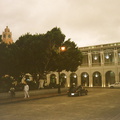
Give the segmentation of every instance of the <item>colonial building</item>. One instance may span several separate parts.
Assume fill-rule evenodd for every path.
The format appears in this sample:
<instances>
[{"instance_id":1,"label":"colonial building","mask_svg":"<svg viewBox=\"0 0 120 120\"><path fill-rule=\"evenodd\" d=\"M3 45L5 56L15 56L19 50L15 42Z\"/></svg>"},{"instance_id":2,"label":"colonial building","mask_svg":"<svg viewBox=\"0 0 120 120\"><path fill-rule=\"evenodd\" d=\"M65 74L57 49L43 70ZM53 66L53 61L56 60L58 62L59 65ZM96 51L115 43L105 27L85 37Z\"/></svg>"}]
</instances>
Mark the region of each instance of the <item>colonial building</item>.
<instances>
[{"instance_id":1,"label":"colonial building","mask_svg":"<svg viewBox=\"0 0 120 120\"><path fill-rule=\"evenodd\" d=\"M2 34L2 42L6 43L7 44L12 44L13 42L12 37L12 33L11 33L9 28L8 27L7 25L3 33Z\"/></svg>"},{"instance_id":2,"label":"colonial building","mask_svg":"<svg viewBox=\"0 0 120 120\"><path fill-rule=\"evenodd\" d=\"M74 83L77 85L79 85L91 87L107 87L111 84L120 81L120 43L110 43L112 44L107 44L92 46L85 47L81 47L80 49L83 55L82 65L80 66L79 67L77 71L73 73L64 71L63 70L60 74L60 84L63 86L68 87L72 84ZM47 83L50 84L52 83L57 84L59 83L59 79L58 81L59 76L58 73L52 73L47 76Z\"/></svg>"}]
</instances>

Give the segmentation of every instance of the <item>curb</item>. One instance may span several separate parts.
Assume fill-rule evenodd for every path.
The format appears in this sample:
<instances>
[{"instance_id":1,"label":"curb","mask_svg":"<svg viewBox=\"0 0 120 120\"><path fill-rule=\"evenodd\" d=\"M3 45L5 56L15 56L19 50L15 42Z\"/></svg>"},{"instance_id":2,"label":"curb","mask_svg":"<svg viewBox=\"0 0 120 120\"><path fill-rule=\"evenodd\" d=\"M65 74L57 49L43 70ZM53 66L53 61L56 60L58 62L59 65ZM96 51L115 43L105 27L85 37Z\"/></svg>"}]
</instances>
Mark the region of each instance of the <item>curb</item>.
<instances>
[{"instance_id":1,"label":"curb","mask_svg":"<svg viewBox=\"0 0 120 120\"><path fill-rule=\"evenodd\" d=\"M16 103L28 101L42 99L49 98L58 96L62 96L67 95L66 93L62 93L60 94L46 94L37 96L33 96L29 98L25 98L27 99L19 97L11 98L0 100L0 105L9 104L13 103L11 104Z\"/></svg>"}]
</instances>

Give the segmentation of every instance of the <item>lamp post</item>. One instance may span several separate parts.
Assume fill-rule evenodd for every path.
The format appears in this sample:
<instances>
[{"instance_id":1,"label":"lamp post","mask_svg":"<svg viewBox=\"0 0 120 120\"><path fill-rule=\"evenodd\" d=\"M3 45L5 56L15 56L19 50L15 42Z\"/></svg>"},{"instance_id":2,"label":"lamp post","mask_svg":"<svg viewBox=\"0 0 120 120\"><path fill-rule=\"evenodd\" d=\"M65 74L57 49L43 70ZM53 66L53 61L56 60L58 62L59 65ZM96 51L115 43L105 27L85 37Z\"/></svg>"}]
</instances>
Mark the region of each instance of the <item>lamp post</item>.
<instances>
[{"instance_id":1,"label":"lamp post","mask_svg":"<svg viewBox=\"0 0 120 120\"><path fill-rule=\"evenodd\" d=\"M62 93L61 92L61 84L60 75L60 71L58 71L58 82L59 80L58 89L58 94ZM62 52L66 50L65 46L61 46L60 48L59 46L59 55L61 51Z\"/></svg>"}]
</instances>

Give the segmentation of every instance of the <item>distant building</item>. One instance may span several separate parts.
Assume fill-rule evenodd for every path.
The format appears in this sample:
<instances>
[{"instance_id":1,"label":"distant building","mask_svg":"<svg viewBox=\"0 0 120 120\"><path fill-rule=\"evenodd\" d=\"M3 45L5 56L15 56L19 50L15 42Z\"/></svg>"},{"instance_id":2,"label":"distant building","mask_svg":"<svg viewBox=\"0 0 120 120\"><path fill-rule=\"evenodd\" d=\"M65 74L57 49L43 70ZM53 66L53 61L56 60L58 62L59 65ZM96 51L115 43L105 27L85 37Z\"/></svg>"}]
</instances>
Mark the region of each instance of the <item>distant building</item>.
<instances>
[{"instance_id":1,"label":"distant building","mask_svg":"<svg viewBox=\"0 0 120 120\"><path fill-rule=\"evenodd\" d=\"M3 33L2 34L2 42L6 43L7 44L12 44L13 42L12 37L12 33L11 33L9 28L8 27L7 25Z\"/></svg>"}]
</instances>

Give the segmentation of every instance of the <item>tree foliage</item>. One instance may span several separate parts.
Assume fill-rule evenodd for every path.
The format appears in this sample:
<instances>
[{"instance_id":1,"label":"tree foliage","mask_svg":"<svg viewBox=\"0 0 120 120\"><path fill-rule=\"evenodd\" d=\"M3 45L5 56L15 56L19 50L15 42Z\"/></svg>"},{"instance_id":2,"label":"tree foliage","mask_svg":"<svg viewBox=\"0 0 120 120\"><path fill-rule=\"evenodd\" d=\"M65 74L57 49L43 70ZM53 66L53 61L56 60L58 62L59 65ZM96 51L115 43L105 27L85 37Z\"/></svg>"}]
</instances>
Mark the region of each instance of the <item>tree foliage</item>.
<instances>
[{"instance_id":1,"label":"tree foliage","mask_svg":"<svg viewBox=\"0 0 120 120\"><path fill-rule=\"evenodd\" d=\"M64 48L65 46L65 51L60 51L60 55L59 53L58 56L56 60L57 61L56 64L56 71L61 72L63 70L70 71L72 72L77 70L78 66L82 65L81 64L82 56L81 52L74 42L70 41L70 39L66 41L63 43Z\"/></svg>"},{"instance_id":2,"label":"tree foliage","mask_svg":"<svg viewBox=\"0 0 120 120\"><path fill-rule=\"evenodd\" d=\"M2 35L0 35L0 44L2 41Z\"/></svg>"},{"instance_id":3,"label":"tree foliage","mask_svg":"<svg viewBox=\"0 0 120 120\"><path fill-rule=\"evenodd\" d=\"M43 75L45 72L48 73L51 71L59 71L59 72L63 70L70 71L76 71L78 67L81 63L82 55L76 44L69 39L70 40L65 41L65 35L61 32L60 28L59 28L56 27L51 30L47 32L44 34L37 34L31 35L33 34L28 33L19 37L19 39L14 43L9 45L2 43L0 45L0 75L2 76L6 74L8 74L15 77L16 78L21 75L24 74L29 73L33 75L37 75L38 74ZM60 51L60 47L65 45L66 49L65 51Z\"/></svg>"}]
</instances>

